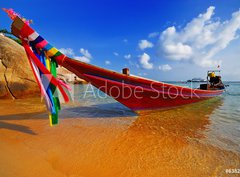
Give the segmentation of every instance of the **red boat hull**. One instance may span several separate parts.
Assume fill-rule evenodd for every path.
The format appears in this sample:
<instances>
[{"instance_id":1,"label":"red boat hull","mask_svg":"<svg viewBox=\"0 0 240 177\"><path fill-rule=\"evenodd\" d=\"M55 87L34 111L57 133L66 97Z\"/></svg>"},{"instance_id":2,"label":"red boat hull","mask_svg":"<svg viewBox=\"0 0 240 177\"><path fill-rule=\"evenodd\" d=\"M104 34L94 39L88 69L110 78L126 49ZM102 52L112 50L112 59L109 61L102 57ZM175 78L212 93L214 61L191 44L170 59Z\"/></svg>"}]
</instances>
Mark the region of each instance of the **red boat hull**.
<instances>
[{"instance_id":1,"label":"red boat hull","mask_svg":"<svg viewBox=\"0 0 240 177\"><path fill-rule=\"evenodd\" d=\"M222 94L224 90L207 90L193 89L151 80L134 76L130 76L101 68L88 64L68 58L66 57L62 63L63 66L74 73L81 78L89 82L94 86L105 93L132 110L157 109L165 109L179 106L193 103L201 101L215 97Z\"/></svg>"}]
</instances>

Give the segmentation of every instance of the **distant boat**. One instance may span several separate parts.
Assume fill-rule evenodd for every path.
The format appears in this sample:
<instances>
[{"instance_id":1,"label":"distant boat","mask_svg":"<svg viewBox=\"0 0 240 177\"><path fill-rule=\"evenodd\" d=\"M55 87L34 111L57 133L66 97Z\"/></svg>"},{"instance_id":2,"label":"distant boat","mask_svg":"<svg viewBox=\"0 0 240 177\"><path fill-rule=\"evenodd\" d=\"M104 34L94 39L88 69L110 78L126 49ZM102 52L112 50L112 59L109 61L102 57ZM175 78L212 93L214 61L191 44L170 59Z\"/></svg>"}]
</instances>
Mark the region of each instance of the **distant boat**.
<instances>
[{"instance_id":1,"label":"distant boat","mask_svg":"<svg viewBox=\"0 0 240 177\"><path fill-rule=\"evenodd\" d=\"M78 77L83 79L90 83L97 88L132 110L157 109L161 109L170 108L193 103L212 98L221 95L223 92L223 90L212 90L207 88L206 90L202 89L193 89L189 88L152 80L141 77L134 76L130 74L128 69L124 68L123 73L116 72L102 68L76 60L70 58L63 54L55 48L54 48L36 32L19 18L17 17L14 21L12 25L12 33L16 36L30 43L28 45L48 54L48 57L56 61L60 65L66 68L70 71L76 74ZM191 81L200 81L198 79Z\"/></svg>"},{"instance_id":2,"label":"distant boat","mask_svg":"<svg viewBox=\"0 0 240 177\"><path fill-rule=\"evenodd\" d=\"M187 82L207 82L207 80L200 78L194 78L190 80L187 80Z\"/></svg>"}]
</instances>

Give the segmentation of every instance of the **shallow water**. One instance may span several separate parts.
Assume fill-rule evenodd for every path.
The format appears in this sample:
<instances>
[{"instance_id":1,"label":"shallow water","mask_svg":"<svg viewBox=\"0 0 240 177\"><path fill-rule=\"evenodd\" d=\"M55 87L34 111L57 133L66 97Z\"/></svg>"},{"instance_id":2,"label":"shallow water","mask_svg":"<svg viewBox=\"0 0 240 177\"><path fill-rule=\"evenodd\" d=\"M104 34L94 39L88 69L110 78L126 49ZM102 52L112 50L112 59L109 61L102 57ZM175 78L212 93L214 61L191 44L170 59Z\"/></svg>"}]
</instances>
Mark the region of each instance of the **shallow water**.
<instances>
[{"instance_id":1,"label":"shallow water","mask_svg":"<svg viewBox=\"0 0 240 177\"><path fill-rule=\"evenodd\" d=\"M44 105L37 99L10 101L0 101L0 176L32 176L48 176L115 177L122 177L135 176L139 177L180 176L204 177L211 176L237 176L237 174L226 174L225 170L231 168L240 168L240 84L231 84L226 93L220 97L199 103L168 110L156 111L142 111L137 114L110 98L97 98L90 92L84 95L87 86L75 86L73 94L74 102L64 105L60 117L60 124L55 127L49 127ZM95 90L95 96L99 93ZM98 94L103 97L103 93Z\"/></svg>"}]
</instances>

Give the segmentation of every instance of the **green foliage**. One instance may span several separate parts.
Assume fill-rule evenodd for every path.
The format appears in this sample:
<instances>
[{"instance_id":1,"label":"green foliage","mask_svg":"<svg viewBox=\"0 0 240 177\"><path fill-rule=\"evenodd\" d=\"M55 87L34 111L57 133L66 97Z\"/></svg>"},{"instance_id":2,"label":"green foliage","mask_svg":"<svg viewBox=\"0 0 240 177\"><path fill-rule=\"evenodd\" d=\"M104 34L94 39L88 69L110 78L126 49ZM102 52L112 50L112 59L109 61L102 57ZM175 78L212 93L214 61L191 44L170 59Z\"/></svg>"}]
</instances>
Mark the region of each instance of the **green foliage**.
<instances>
[{"instance_id":1,"label":"green foliage","mask_svg":"<svg viewBox=\"0 0 240 177\"><path fill-rule=\"evenodd\" d=\"M7 37L11 39L21 45L22 45L22 41L18 38L17 38L10 32L6 29L2 29L1 28L0 33L2 33Z\"/></svg>"},{"instance_id":2,"label":"green foliage","mask_svg":"<svg viewBox=\"0 0 240 177\"><path fill-rule=\"evenodd\" d=\"M6 37L10 38L11 39L21 45L22 45L22 41L18 38L6 35Z\"/></svg>"},{"instance_id":3,"label":"green foliage","mask_svg":"<svg viewBox=\"0 0 240 177\"><path fill-rule=\"evenodd\" d=\"M1 28L0 33L12 35L13 34L6 29L2 29Z\"/></svg>"}]
</instances>

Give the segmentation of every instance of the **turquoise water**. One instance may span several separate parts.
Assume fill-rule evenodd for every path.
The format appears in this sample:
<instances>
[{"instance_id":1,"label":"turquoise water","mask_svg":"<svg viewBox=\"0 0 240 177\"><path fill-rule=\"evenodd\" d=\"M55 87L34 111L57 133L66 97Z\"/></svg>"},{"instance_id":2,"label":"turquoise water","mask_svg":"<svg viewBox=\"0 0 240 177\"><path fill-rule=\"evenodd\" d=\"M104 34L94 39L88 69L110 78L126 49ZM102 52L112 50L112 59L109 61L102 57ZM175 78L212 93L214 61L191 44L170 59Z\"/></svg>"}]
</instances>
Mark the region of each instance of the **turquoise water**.
<instances>
[{"instance_id":1,"label":"turquoise water","mask_svg":"<svg viewBox=\"0 0 240 177\"><path fill-rule=\"evenodd\" d=\"M182 115L190 116L194 114L199 114L199 120L206 116L209 122L206 127L202 134L207 137L204 141L215 145L219 147L237 152L240 152L240 87L240 83L224 83L230 85L227 88L225 93L218 98L212 101L212 100L207 101L198 104L194 104L186 107L180 107L175 111L182 111ZM94 88L87 85L73 85L74 94L72 96L74 100L74 104L77 109L72 109L73 116L78 116L102 118L109 117L133 117L138 118L142 116L135 113L130 110L110 97L101 92ZM151 111L151 115L157 119L163 116L160 111ZM189 87L197 88L200 84L195 82L192 86L188 83L175 83L178 85L183 85ZM186 113L186 108L190 112ZM68 110L67 114L71 114Z\"/></svg>"},{"instance_id":2,"label":"turquoise water","mask_svg":"<svg viewBox=\"0 0 240 177\"><path fill-rule=\"evenodd\" d=\"M222 147L227 147L225 148L235 150L239 152L240 152L240 98L240 84L238 83L225 83L230 85L227 87L226 91L222 96L222 102L220 106L214 110L212 114L210 115L211 123L211 131L208 135L212 137L211 140L218 144Z\"/></svg>"}]
</instances>

